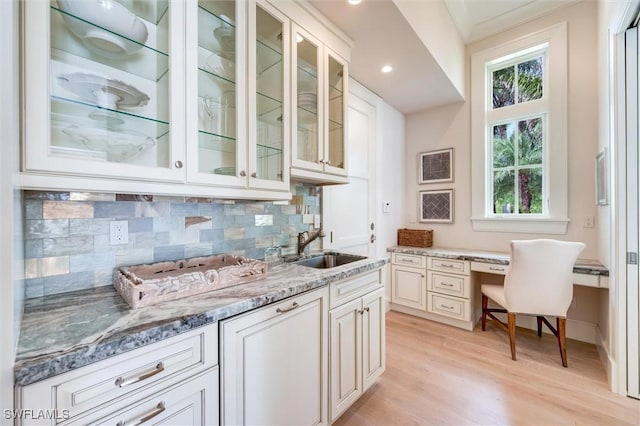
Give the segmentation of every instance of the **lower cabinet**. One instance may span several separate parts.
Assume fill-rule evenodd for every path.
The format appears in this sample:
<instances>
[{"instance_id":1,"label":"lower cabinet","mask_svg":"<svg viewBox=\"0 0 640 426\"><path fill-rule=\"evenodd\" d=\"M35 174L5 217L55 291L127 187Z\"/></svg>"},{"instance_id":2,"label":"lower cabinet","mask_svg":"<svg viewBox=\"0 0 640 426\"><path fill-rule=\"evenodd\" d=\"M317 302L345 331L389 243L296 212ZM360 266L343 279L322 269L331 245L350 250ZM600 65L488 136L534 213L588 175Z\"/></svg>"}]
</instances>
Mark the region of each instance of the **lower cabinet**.
<instances>
[{"instance_id":1,"label":"lower cabinet","mask_svg":"<svg viewBox=\"0 0 640 426\"><path fill-rule=\"evenodd\" d=\"M327 424L327 360L326 353L327 343L326 314L328 310L328 287L305 293L225 321L220 323L221 343L221 421L226 425L256 424L285 425L306 425Z\"/></svg>"},{"instance_id":2,"label":"lower cabinet","mask_svg":"<svg viewBox=\"0 0 640 426\"><path fill-rule=\"evenodd\" d=\"M64 422L65 425L83 425L92 424L129 425L147 422L165 425L217 425L219 421L219 396L218 343L217 324L212 324L77 369L25 386L16 388L16 407L23 410L44 411L55 415L55 419L39 417L23 419L15 423L26 425L50 425Z\"/></svg>"},{"instance_id":3,"label":"lower cabinet","mask_svg":"<svg viewBox=\"0 0 640 426\"><path fill-rule=\"evenodd\" d=\"M427 303L426 294L427 290L426 269L396 265L392 265L392 276L391 303L427 312Z\"/></svg>"},{"instance_id":4,"label":"lower cabinet","mask_svg":"<svg viewBox=\"0 0 640 426\"><path fill-rule=\"evenodd\" d=\"M385 371L385 321L384 288L378 289L349 301L329 311L330 333L330 414L332 423L363 394L378 378Z\"/></svg>"}]
</instances>

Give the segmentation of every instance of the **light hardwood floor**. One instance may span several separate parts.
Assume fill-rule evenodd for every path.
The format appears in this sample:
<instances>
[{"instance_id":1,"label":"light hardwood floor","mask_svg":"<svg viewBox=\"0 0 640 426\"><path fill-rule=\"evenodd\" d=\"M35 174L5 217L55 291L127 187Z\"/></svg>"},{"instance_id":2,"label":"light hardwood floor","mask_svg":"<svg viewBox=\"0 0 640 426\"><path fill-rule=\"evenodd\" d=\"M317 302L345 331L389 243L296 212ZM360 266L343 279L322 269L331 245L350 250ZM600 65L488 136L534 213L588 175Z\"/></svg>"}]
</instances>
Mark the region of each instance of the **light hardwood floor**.
<instances>
[{"instance_id":1,"label":"light hardwood floor","mask_svg":"<svg viewBox=\"0 0 640 426\"><path fill-rule=\"evenodd\" d=\"M556 338L546 333L541 339L531 330L517 328L517 361L511 361L508 336L488 320L486 332L482 332L479 326L471 332L396 312L387 312L387 368L381 379L338 419L335 425L563 425L571 424L590 425L640 425L640 401L609 392L604 369L594 345L567 339L568 368L562 367Z\"/></svg>"}]
</instances>

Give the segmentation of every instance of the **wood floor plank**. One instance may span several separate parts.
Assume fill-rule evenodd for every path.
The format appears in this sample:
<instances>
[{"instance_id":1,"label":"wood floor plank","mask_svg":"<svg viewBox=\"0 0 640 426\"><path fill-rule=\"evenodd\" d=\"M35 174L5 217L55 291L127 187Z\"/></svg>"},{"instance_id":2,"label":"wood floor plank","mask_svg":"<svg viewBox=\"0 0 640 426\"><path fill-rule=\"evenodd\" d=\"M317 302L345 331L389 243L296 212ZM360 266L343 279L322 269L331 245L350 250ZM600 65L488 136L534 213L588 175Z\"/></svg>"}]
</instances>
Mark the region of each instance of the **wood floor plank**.
<instances>
[{"instance_id":1,"label":"wood floor plank","mask_svg":"<svg viewBox=\"0 0 640 426\"><path fill-rule=\"evenodd\" d=\"M393 311L387 313L387 368L381 379L336 421L335 425L575 425L640 425L640 401L612 393L607 384L606 375L594 345L567 339L568 368L562 367L556 337L548 334L538 337L535 331L517 328L517 361L511 361L508 335L488 320L485 333L478 327L471 332Z\"/></svg>"}]
</instances>

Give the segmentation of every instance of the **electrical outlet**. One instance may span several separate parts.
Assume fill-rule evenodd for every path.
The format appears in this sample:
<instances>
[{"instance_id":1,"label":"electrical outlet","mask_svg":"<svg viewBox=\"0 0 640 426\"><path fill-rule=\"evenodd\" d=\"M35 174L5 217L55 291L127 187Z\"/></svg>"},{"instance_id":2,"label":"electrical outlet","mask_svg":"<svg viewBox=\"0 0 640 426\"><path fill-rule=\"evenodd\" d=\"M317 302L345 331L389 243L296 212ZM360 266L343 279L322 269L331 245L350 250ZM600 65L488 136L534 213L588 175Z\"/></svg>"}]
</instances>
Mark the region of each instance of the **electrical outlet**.
<instances>
[{"instance_id":1,"label":"electrical outlet","mask_svg":"<svg viewBox=\"0 0 640 426\"><path fill-rule=\"evenodd\" d=\"M128 244L128 221L110 221L110 245L119 245Z\"/></svg>"},{"instance_id":2,"label":"electrical outlet","mask_svg":"<svg viewBox=\"0 0 640 426\"><path fill-rule=\"evenodd\" d=\"M595 221L595 217L593 216L586 216L584 222L583 227L586 228L594 228Z\"/></svg>"}]
</instances>

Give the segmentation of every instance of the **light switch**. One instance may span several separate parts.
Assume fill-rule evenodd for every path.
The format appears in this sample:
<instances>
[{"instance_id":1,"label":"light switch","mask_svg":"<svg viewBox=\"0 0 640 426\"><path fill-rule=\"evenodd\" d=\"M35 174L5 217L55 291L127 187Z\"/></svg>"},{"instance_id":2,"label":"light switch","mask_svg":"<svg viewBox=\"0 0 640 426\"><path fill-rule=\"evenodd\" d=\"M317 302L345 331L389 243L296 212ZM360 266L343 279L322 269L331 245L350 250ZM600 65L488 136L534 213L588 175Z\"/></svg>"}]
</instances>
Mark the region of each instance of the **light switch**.
<instances>
[{"instance_id":1,"label":"light switch","mask_svg":"<svg viewBox=\"0 0 640 426\"><path fill-rule=\"evenodd\" d=\"M320 216L321 215L317 214L313 216L315 217L314 218L313 222L314 224L314 228L320 228Z\"/></svg>"},{"instance_id":2,"label":"light switch","mask_svg":"<svg viewBox=\"0 0 640 426\"><path fill-rule=\"evenodd\" d=\"M383 202L383 213L390 213L391 211L391 206L390 202Z\"/></svg>"}]
</instances>

